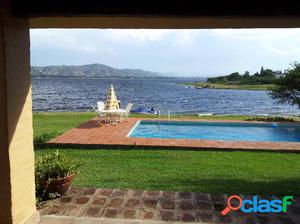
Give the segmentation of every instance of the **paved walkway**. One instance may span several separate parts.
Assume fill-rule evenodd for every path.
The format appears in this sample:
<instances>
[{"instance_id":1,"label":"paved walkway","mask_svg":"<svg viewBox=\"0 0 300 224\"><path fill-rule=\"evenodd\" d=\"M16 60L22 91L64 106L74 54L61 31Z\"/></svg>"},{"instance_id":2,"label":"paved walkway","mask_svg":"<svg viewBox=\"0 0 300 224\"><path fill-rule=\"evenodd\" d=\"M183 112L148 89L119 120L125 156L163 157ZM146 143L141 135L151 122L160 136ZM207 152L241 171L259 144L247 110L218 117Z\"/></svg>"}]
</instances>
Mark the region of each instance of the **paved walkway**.
<instances>
[{"instance_id":1,"label":"paved walkway","mask_svg":"<svg viewBox=\"0 0 300 224\"><path fill-rule=\"evenodd\" d=\"M126 136L140 118L130 118L128 122L123 122L122 124L114 125L103 125L99 127L97 119L93 119L77 127L50 141L49 144L54 144L81 145L97 147L119 147L123 146L140 147L178 148L182 149L186 148L193 149L232 150L262 150L275 151L296 152L300 152L300 143L295 142L271 142L229 141L198 140L184 139L170 139L148 138L131 138ZM200 121L193 119L181 119L179 120L192 121ZM238 121L226 120L221 120L227 122L236 122ZM210 119L209 122L217 122ZM150 119L142 118L145 120L152 120ZM248 124L252 122L244 122ZM216 121L220 122L220 119Z\"/></svg>"},{"instance_id":2,"label":"paved walkway","mask_svg":"<svg viewBox=\"0 0 300 224\"><path fill-rule=\"evenodd\" d=\"M257 224L261 223L266 224L277 224L281 223L292 224L300 223L300 197L294 199L292 205L288 206L288 213L270 214L262 214L254 213L250 215L246 215L239 211L233 211L225 216L220 215L220 211L224 210L227 200L227 195L220 194L220 195L202 193L184 192L146 191L111 189L70 189L67 194L61 198L50 201L40 205L39 210L42 217L41 224L50 223L78 223L85 218L94 218L82 223L141 223L141 220L148 221L144 223L159 223L163 222L174 223L178 222L211 223L226 223ZM69 222L51 222L55 217L63 216ZM239 195L243 198L251 198L251 196L247 196ZM125 222L125 220L132 220L137 222ZM115 220L110 222L104 220ZM260 198L269 198L262 196Z\"/></svg>"}]
</instances>

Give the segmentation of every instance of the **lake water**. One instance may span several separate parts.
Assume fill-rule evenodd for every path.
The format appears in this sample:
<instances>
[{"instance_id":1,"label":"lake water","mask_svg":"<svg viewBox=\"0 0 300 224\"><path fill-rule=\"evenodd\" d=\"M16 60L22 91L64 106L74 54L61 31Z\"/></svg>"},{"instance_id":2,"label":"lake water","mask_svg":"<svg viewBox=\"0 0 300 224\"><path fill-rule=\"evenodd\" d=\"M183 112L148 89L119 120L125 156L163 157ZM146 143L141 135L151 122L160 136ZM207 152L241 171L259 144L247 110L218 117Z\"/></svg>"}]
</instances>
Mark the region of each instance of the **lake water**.
<instances>
[{"instance_id":1,"label":"lake water","mask_svg":"<svg viewBox=\"0 0 300 224\"><path fill-rule=\"evenodd\" d=\"M121 102L121 106L124 107L130 102L134 104L134 108L141 107L153 107L165 114L169 110L173 113L204 113L227 114L243 114L247 115L268 114L299 114L298 108L287 105L278 104L268 96L267 91L233 90L201 89L190 88L176 83L188 80L176 79L44 79L32 78L33 102L33 111L87 111L91 110L91 105L95 105L98 100L105 100L108 90L110 84L113 84L118 97Z\"/></svg>"}]
</instances>

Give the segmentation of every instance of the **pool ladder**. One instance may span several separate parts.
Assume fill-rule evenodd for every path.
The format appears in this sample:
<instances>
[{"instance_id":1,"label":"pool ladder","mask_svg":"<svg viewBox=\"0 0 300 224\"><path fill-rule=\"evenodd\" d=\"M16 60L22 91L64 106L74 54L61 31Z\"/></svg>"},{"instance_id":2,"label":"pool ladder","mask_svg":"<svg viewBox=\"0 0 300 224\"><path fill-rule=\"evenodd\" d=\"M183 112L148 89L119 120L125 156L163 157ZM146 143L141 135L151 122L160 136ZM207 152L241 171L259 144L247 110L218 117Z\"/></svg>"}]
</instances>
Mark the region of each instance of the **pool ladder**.
<instances>
[{"instance_id":1,"label":"pool ladder","mask_svg":"<svg viewBox=\"0 0 300 224\"><path fill-rule=\"evenodd\" d=\"M160 131L160 123L161 113L159 109L158 114L157 129L158 134ZM168 125L169 137L171 135L170 126L170 117L171 119L170 109L168 112Z\"/></svg>"},{"instance_id":2,"label":"pool ladder","mask_svg":"<svg viewBox=\"0 0 300 224\"><path fill-rule=\"evenodd\" d=\"M168 125L169 137L171 135L170 130L170 119L171 117L170 110L168 110Z\"/></svg>"},{"instance_id":3,"label":"pool ladder","mask_svg":"<svg viewBox=\"0 0 300 224\"><path fill-rule=\"evenodd\" d=\"M161 114L159 109L158 114L158 124L157 122L158 126L158 134L160 131L160 116Z\"/></svg>"}]
</instances>

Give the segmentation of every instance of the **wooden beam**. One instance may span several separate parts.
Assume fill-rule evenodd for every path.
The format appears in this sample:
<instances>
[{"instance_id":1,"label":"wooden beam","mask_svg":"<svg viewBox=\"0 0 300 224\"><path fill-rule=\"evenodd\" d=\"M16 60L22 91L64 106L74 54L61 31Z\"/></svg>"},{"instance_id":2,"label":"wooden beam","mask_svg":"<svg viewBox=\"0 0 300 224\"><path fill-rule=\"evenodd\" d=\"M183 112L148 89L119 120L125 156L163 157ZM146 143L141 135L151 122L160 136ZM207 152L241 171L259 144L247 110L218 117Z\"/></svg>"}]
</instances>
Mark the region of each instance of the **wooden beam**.
<instances>
[{"instance_id":1,"label":"wooden beam","mask_svg":"<svg viewBox=\"0 0 300 224\"><path fill-rule=\"evenodd\" d=\"M31 28L133 28L170 29L174 29L217 28L293 28L300 27L300 17L280 17L268 18L264 17L254 18L186 18L168 18L164 17L160 18L144 17L35 17L37 18L32 18L30 24Z\"/></svg>"},{"instance_id":2,"label":"wooden beam","mask_svg":"<svg viewBox=\"0 0 300 224\"><path fill-rule=\"evenodd\" d=\"M144 16L159 17L246 17L265 17L288 16L300 16L300 2L288 0L282 1L270 1L248 0L240 1L228 0L224 1L220 0L209 0L205 1L195 0L25 0L12 0L13 4L13 11L16 16L29 17L39 17L80 16L135 16L140 17Z\"/></svg>"}]
</instances>

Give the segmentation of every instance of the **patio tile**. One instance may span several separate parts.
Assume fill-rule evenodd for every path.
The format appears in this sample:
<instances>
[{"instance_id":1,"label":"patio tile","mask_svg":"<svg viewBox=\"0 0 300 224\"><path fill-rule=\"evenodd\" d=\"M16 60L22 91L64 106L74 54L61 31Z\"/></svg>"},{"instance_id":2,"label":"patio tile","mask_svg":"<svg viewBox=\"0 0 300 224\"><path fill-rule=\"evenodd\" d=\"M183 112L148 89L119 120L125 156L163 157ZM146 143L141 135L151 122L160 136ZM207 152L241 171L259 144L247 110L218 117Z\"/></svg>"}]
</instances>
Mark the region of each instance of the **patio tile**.
<instances>
[{"instance_id":1,"label":"patio tile","mask_svg":"<svg viewBox=\"0 0 300 224\"><path fill-rule=\"evenodd\" d=\"M156 220L157 218L157 214L153 211L140 211L140 214L138 218L141 219L152 220Z\"/></svg>"},{"instance_id":2,"label":"patio tile","mask_svg":"<svg viewBox=\"0 0 300 224\"><path fill-rule=\"evenodd\" d=\"M223 203L227 201L226 196L222 194L215 194L211 195L211 198L213 201Z\"/></svg>"},{"instance_id":3,"label":"patio tile","mask_svg":"<svg viewBox=\"0 0 300 224\"><path fill-rule=\"evenodd\" d=\"M222 203L219 203L217 200L214 204L213 202L213 205L215 209L215 210L220 212L225 209L226 206Z\"/></svg>"},{"instance_id":4,"label":"patio tile","mask_svg":"<svg viewBox=\"0 0 300 224\"><path fill-rule=\"evenodd\" d=\"M92 217L97 217L101 209L100 207L89 207L87 211L86 210L86 215Z\"/></svg>"},{"instance_id":5,"label":"patio tile","mask_svg":"<svg viewBox=\"0 0 300 224\"><path fill-rule=\"evenodd\" d=\"M141 206L141 199L137 198L131 198L127 200L125 204L126 207L129 208L140 208Z\"/></svg>"},{"instance_id":6,"label":"patio tile","mask_svg":"<svg viewBox=\"0 0 300 224\"><path fill-rule=\"evenodd\" d=\"M104 217L111 218L117 218L118 216L120 211L117 209L106 209L104 212Z\"/></svg>"},{"instance_id":7,"label":"patio tile","mask_svg":"<svg viewBox=\"0 0 300 224\"><path fill-rule=\"evenodd\" d=\"M191 199L192 195L192 193L190 192L180 192L179 195L180 198L183 199Z\"/></svg>"},{"instance_id":8,"label":"patio tile","mask_svg":"<svg viewBox=\"0 0 300 224\"><path fill-rule=\"evenodd\" d=\"M157 208L158 200L154 199L144 199L143 203L145 208L150 208L155 209Z\"/></svg>"},{"instance_id":9,"label":"patio tile","mask_svg":"<svg viewBox=\"0 0 300 224\"><path fill-rule=\"evenodd\" d=\"M134 197L138 197L139 198L143 196L144 191L133 190L131 193L131 196Z\"/></svg>"},{"instance_id":10,"label":"patio tile","mask_svg":"<svg viewBox=\"0 0 300 224\"><path fill-rule=\"evenodd\" d=\"M174 210L175 208L175 200L170 200L170 199L168 200L163 200L161 203L161 208L163 209Z\"/></svg>"},{"instance_id":11,"label":"patio tile","mask_svg":"<svg viewBox=\"0 0 300 224\"><path fill-rule=\"evenodd\" d=\"M73 216L77 217L81 216L81 215L83 211L83 207L74 205L70 205L72 206L68 206L63 209L61 209L61 211L60 215L69 216Z\"/></svg>"},{"instance_id":12,"label":"patio tile","mask_svg":"<svg viewBox=\"0 0 300 224\"><path fill-rule=\"evenodd\" d=\"M113 191L112 189L103 189L101 190L100 190L99 194L105 196L111 196Z\"/></svg>"},{"instance_id":13,"label":"patio tile","mask_svg":"<svg viewBox=\"0 0 300 224\"><path fill-rule=\"evenodd\" d=\"M194 214L186 212L182 212L184 213L181 213L179 217L180 217L180 221L185 222L195 222L196 220L196 216Z\"/></svg>"},{"instance_id":14,"label":"patio tile","mask_svg":"<svg viewBox=\"0 0 300 224\"><path fill-rule=\"evenodd\" d=\"M128 191L129 190L114 190L113 192L113 196L116 197L122 197L126 195Z\"/></svg>"},{"instance_id":15,"label":"patio tile","mask_svg":"<svg viewBox=\"0 0 300 224\"><path fill-rule=\"evenodd\" d=\"M85 196L77 198L75 203L78 204L84 204L88 202L90 198L88 197L83 197Z\"/></svg>"},{"instance_id":16,"label":"patio tile","mask_svg":"<svg viewBox=\"0 0 300 224\"><path fill-rule=\"evenodd\" d=\"M162 194L162 198L160 199L164 200L173 199L174 201L175 197L175 192L163 192Z\"/></svg>"},{"instance_id":17,"label":"patio tile","mask_svg":"<svg viewBox=\"0 0 300 224\"><path fill-rule=\"evenodd\" d=\"M136 216L136 210L127 209L123 211L123 217L126 219L134 219Z\"/></svg>"},{"instance_id":18,"label":"patio tile","mask_svg":"<svg viewBox=\"0 0 300 224\"><path fill-rule=\"evenodd\" d=\"M298 201L299 197L293 201L293 206L289 207L289 212L280 214L245 214L239 211L231 211L227 216L223 216L219 213L224 209L225 205L224 201L228 196L221 194L209 194L197 192L176 192L150 191L129 190L115 189L84 189L77 188L70 189L64 197L53 200L43 203L38 207L41 216L50 215L100 218L144 220L161 221L174 222L172 221L189 222L212 223L238 223L245 224L276 223L297 224L300 216L300 211L297 209L299 205ZM239 195L243 198L251 198L251 195ZM271 196L260 196L260 198L268 198Z\"/></svg>"},{"instance_id":19,"label":"patio tile","mask_svg":"<svg viewBox=\"0 0 300 224\"><path fill-rule=\"evenodd\" d=\"M179 208L182 210L193 210L194 208L193 202L189 200L181 200L183 201L179 201Z\"/></svg>"},{"instance_id":20,"label":"patio tile","mask_svg":"<svg viewBox=\"0 0 300 224\"><path fill-rule=\"evenodd\" d=\"M199 210L204 211L211 211L213 210L213 206L212 206L211 202L203 201L196 201L195 204L196 204L196 208Z\"/></svg>"},{"instance_id":21,"label":"patio tile","mask_svg":"<svg viewBox=\"0 0 300 224\"><path fill-rule=\"evenodd\" d=\"M160 214L161 220L166 221L176 221L176 215L174 211L160 211Z\"/></svg>"},{"instance_id":22,"label":"patio tile","mask_svg":"<svg viewBox=\"0 0 300 224\"><path fill-rule=\"evenodd\" d=\"M201 193L195 193L195 200L200 201L210 201L211 196L209 195L211 194Z\"/></svg>"},{"instance_id":23,"label":"patio tile","mask_svg":"<svg viewBox=\"0 0 300 224\"><path fill-rule=\"evenodd\" d=\"M228 224L233 223L234 223L234 221L231 216L223 216L219 215L216 221L218 221L216 222L221 224L222 223L226 224L225 223L227 224L228 222Z\"/></svg>"},{"instance_id":24,"label":"patio tile","mask_svg":"<svg viewBox=\"0 0 300 224\"><path fill-rule=\"evenodd\" d=\"M93 195L96 191L97 190L92 188L90 189L85 189L83 193L85 195Z\"/></svg>"},{"instance_id":25,"label":"patio tile","mask_svg":"<svg viewBox=\"0 0 300 224\"><path fill-rule=\"evenodd\" d=\"M197 215L197 220L204 223L211 223L214 219L214 217L212 213L198 212Z\"/></svg>"},{"instance_id":26,"label":"patio tile","mask_svg":"<svg viewBox=\"0 0 300 224\"><path fill-rule=\"evenodd\" d=\"M147 191L144 193L144 197L149 198L157 199L159 197L160 193L159 191Z\"/></svg>"},{"instance_id":27,"label":"patio tile","mask_svg":"<svg viewBox=\"0 0 300 224\"><path fill-rule=\"evenodd\" d=\"M70 203L72 200L72 196L64 196L66 197L63 197L59 200L63 203Z\"/></svg>"},{"instance_id":28,"label":"patio tile","mask_svg":"<svg viewBox=\"0 0 300 224\"><path fill-rule=\"evenodd\" d=\"M94 199L92 204L99 206L102 206L106 203L107 199L105 198L96 198Z\"/></svg>"},{"instance_id":29,"label":"patio tile","mask_svg":"<svg viewBox=\"0 0 300 224\"><path fill-rule=\"evenodd\" d=\"M111 199L111 200L108 206L108 207L117 208L121 208L124 200L123 198L115 198Z\"/></svg>"}]
</instances>

